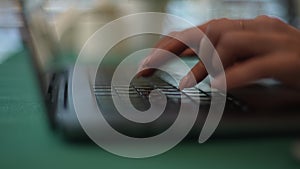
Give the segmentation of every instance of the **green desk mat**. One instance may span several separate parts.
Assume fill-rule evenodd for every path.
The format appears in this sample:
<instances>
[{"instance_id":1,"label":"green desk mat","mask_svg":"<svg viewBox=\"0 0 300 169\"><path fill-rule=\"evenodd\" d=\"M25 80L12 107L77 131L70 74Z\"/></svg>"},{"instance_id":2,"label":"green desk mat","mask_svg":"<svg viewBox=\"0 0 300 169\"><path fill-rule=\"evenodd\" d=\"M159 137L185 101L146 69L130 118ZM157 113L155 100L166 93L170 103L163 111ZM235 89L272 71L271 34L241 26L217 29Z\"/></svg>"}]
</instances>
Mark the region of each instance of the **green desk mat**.
<instances>
[{"instance_id":1,"label":"green desk mat","mask_svg":"<svg viewBox=\"0 0 300 169\"><path fill-rule=\"evenodd\" d=\"M4 169L9 168L70 168L74 169L79 168L141 168L145 169L150 168L174 169L179 168L231 169L258 168L267 169L265 168L279 169L300 168L300 163L293 159L291 152L291 148L295 140L294 138L262 138L228 139L212 139L203 144L191 143L181 143L171 150L163 154L151 158L141 159L132 159L115 156L105 151L94 144L77 144L67 142L61 139L57 133L53 133L48 127L47 121L41 98L38 92L36 79L28 58L22 51L0 65L0 153L0 168Z\"/></svg>"}]
</instances>

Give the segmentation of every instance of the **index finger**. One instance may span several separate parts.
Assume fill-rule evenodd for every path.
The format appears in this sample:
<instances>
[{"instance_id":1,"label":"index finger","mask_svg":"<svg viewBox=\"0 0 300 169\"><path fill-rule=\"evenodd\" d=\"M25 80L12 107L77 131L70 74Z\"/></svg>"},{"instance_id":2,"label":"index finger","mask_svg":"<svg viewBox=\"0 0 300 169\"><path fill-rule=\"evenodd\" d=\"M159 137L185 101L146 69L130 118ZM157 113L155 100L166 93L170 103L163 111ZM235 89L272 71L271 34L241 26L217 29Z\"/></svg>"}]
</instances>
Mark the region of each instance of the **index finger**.
<instances>
[{"instance_id":1,"label":"index finger","mask_svg":"<svg viewBox=\"0 0 300 169\"><path fill-rule=\"evenodd\" d=\"M161 50L157 50L155 49L160 49L168 51L178 56L188 48L190 48L193 46L198 45L201 39L204 35L203 31L205 31L207 26L211 22L208 22L204 24L197 27L190 28L180 32L174 32L169 34L157 43L157 44L154 50L141 62L139 71L138 76L149 76L153 74L155 70L153 69L147 69L147 67L159 67L161 66L170 60L173 56L165 54L167 53L165 52L161 52Z\"/></svg>"}]
</instances>

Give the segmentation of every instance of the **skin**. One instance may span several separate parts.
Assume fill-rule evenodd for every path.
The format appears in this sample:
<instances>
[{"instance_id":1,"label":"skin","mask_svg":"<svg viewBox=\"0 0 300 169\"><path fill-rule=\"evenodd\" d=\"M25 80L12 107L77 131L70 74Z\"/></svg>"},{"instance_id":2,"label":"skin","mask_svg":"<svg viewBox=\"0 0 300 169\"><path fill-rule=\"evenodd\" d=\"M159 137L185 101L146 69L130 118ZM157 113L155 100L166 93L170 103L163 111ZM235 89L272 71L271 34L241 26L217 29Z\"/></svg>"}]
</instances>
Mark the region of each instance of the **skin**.
<instances>
[{"instance_id":1,"label":"skin","mask_svg":"<svg viewBox=\"0 0 300 169\"><path fill-rule=\"evenodd\" d=\"M216 70L215 79L212 83L212 86L218 88L219 83L223 80L222 77L226 77L227 89L231 89L243 86L260 79L265 78L273 78L280 81L284 84L291 87L300 89L300 31L278 19L265 16L260 16L254 19L244 20L217 19L210 21L193 29L199 29L204 32L215 48L222 62L225 72L225 76L219 76ZM165 50L181 56L190 56L195 55L194 51L186 46L183 42L170 36L166 36L157 43L156 48ZM137 76L149 76L154 73L154 69L146 69L152 65L164 65L169 59L162 53L153 50L140 65L140 71ZM197 82L201 81L207 76L207 72L202 62L198 62L191 70L181 81L179 87L181 89L194 86L195 84L187 82L193 74ZM181 37L191 44L198 43L203 37L197 37L193 36L192 29L188 29L180 32L175 32L171 33L172 36ZM214 63L213 56L211 61Z\"/></svg>"}]
</instances>

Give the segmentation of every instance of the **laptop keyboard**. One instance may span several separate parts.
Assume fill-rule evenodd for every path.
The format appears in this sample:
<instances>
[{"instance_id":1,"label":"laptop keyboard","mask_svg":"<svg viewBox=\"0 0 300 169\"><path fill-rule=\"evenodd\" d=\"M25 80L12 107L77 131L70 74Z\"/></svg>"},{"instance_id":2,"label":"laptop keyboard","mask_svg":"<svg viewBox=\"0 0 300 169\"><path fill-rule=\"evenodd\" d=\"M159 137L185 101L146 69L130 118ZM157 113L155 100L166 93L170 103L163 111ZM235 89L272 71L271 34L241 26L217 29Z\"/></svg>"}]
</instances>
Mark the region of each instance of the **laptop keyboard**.
<instances>
[{"instance_id":1,"label":"laptop keyboard","mask_svg":"<svg viewBox=\"0 0 300 169\"><path fill-rule=\"evenodd\" d=\"M178 102L185 103L193 102L197 103L200 101L201 105L210 105L212 94L215 97L226 97L227 103L228 104L234 107L244 108L244 106L241 102L234 98L228 95L226 96L222 92L215 90L211 90L208 85L203 88L195 87L189 88L182 90L177 89L176 87L162 80L154 80L140 80L132 82L130 85L94 85L94 91L96 98L103 97L119 96L122 99L128 99L128 98L132 99L136 98L141 100L146 99L148 100L150 93L154 90L159 91L154 93L158 96L166 95L167 99L173 102L178 103Z\"/></svg>"},{"instance_id":2,"label":"laptop keyboard","mask_svg":"<svg viewBox=\"0 0 300 169\"><path fill-rule=\"evenodd\" d=\"M113 85L99 84L94 86L94 92L97 102L102 114L112 127L119 132L132 137L144 138L154 136L164 131L170 127L176 119L180 108L181 104L195 104L199 105L199 113L203 114L197 118L197 125L201 125L204 121L203 120L211 105L212 95L217 98L216 101L218 101L218 97L224 98L226 96L226 102L225 109L233 110L239 112L244 111L244 105L234 98L219 91L211 90L208 85L198 86L191 88L185 89L181 91L171 84L161 79L156 79L152 78L141 78L135 79L128 85ZM130 103L138 110L142 112L148 110L151 106L149 96L153 96L158 97L167 97L167 103L164 111L160 117L149 123L136 123L124 118L114 106L113 97L119 97L118 101L122 101L124 98L124 104L128 104L128 99L130 99Z\"/></svg>"}]
</instances>

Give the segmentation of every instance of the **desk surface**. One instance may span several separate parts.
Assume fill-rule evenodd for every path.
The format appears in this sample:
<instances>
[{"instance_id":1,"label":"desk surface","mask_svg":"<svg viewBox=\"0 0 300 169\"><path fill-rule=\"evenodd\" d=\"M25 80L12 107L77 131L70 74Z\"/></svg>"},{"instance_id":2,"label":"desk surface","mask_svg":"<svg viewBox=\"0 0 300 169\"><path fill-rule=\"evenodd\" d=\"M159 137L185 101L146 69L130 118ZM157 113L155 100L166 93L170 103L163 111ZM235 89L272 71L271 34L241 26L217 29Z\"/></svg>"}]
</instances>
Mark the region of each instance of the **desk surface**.
<instances>
[{"instance_id":1,"label":"desk surface","mask_svg":"<svg viewBox=\"0 0 300 169\"><path fill-rule=\"evenodd\" d=\"M53 133L48 127L42 101L38 92L36 80L27 56L20 52L0 65L0 138L0 168L84 168L155 168L181 168L185 167L194 168L228 168L232 169L237 168L266 168L279 169L300 168L300 163L293 158L291 151L295 138L268 138L234 139L222 139L210 140L204 144L190 143L182 143L166 153L152 158L142 159L131 159L119 157L111 154L105 151L93 144L71 144L61 139L57 133Z\"/></svg>"}]
</instances>

